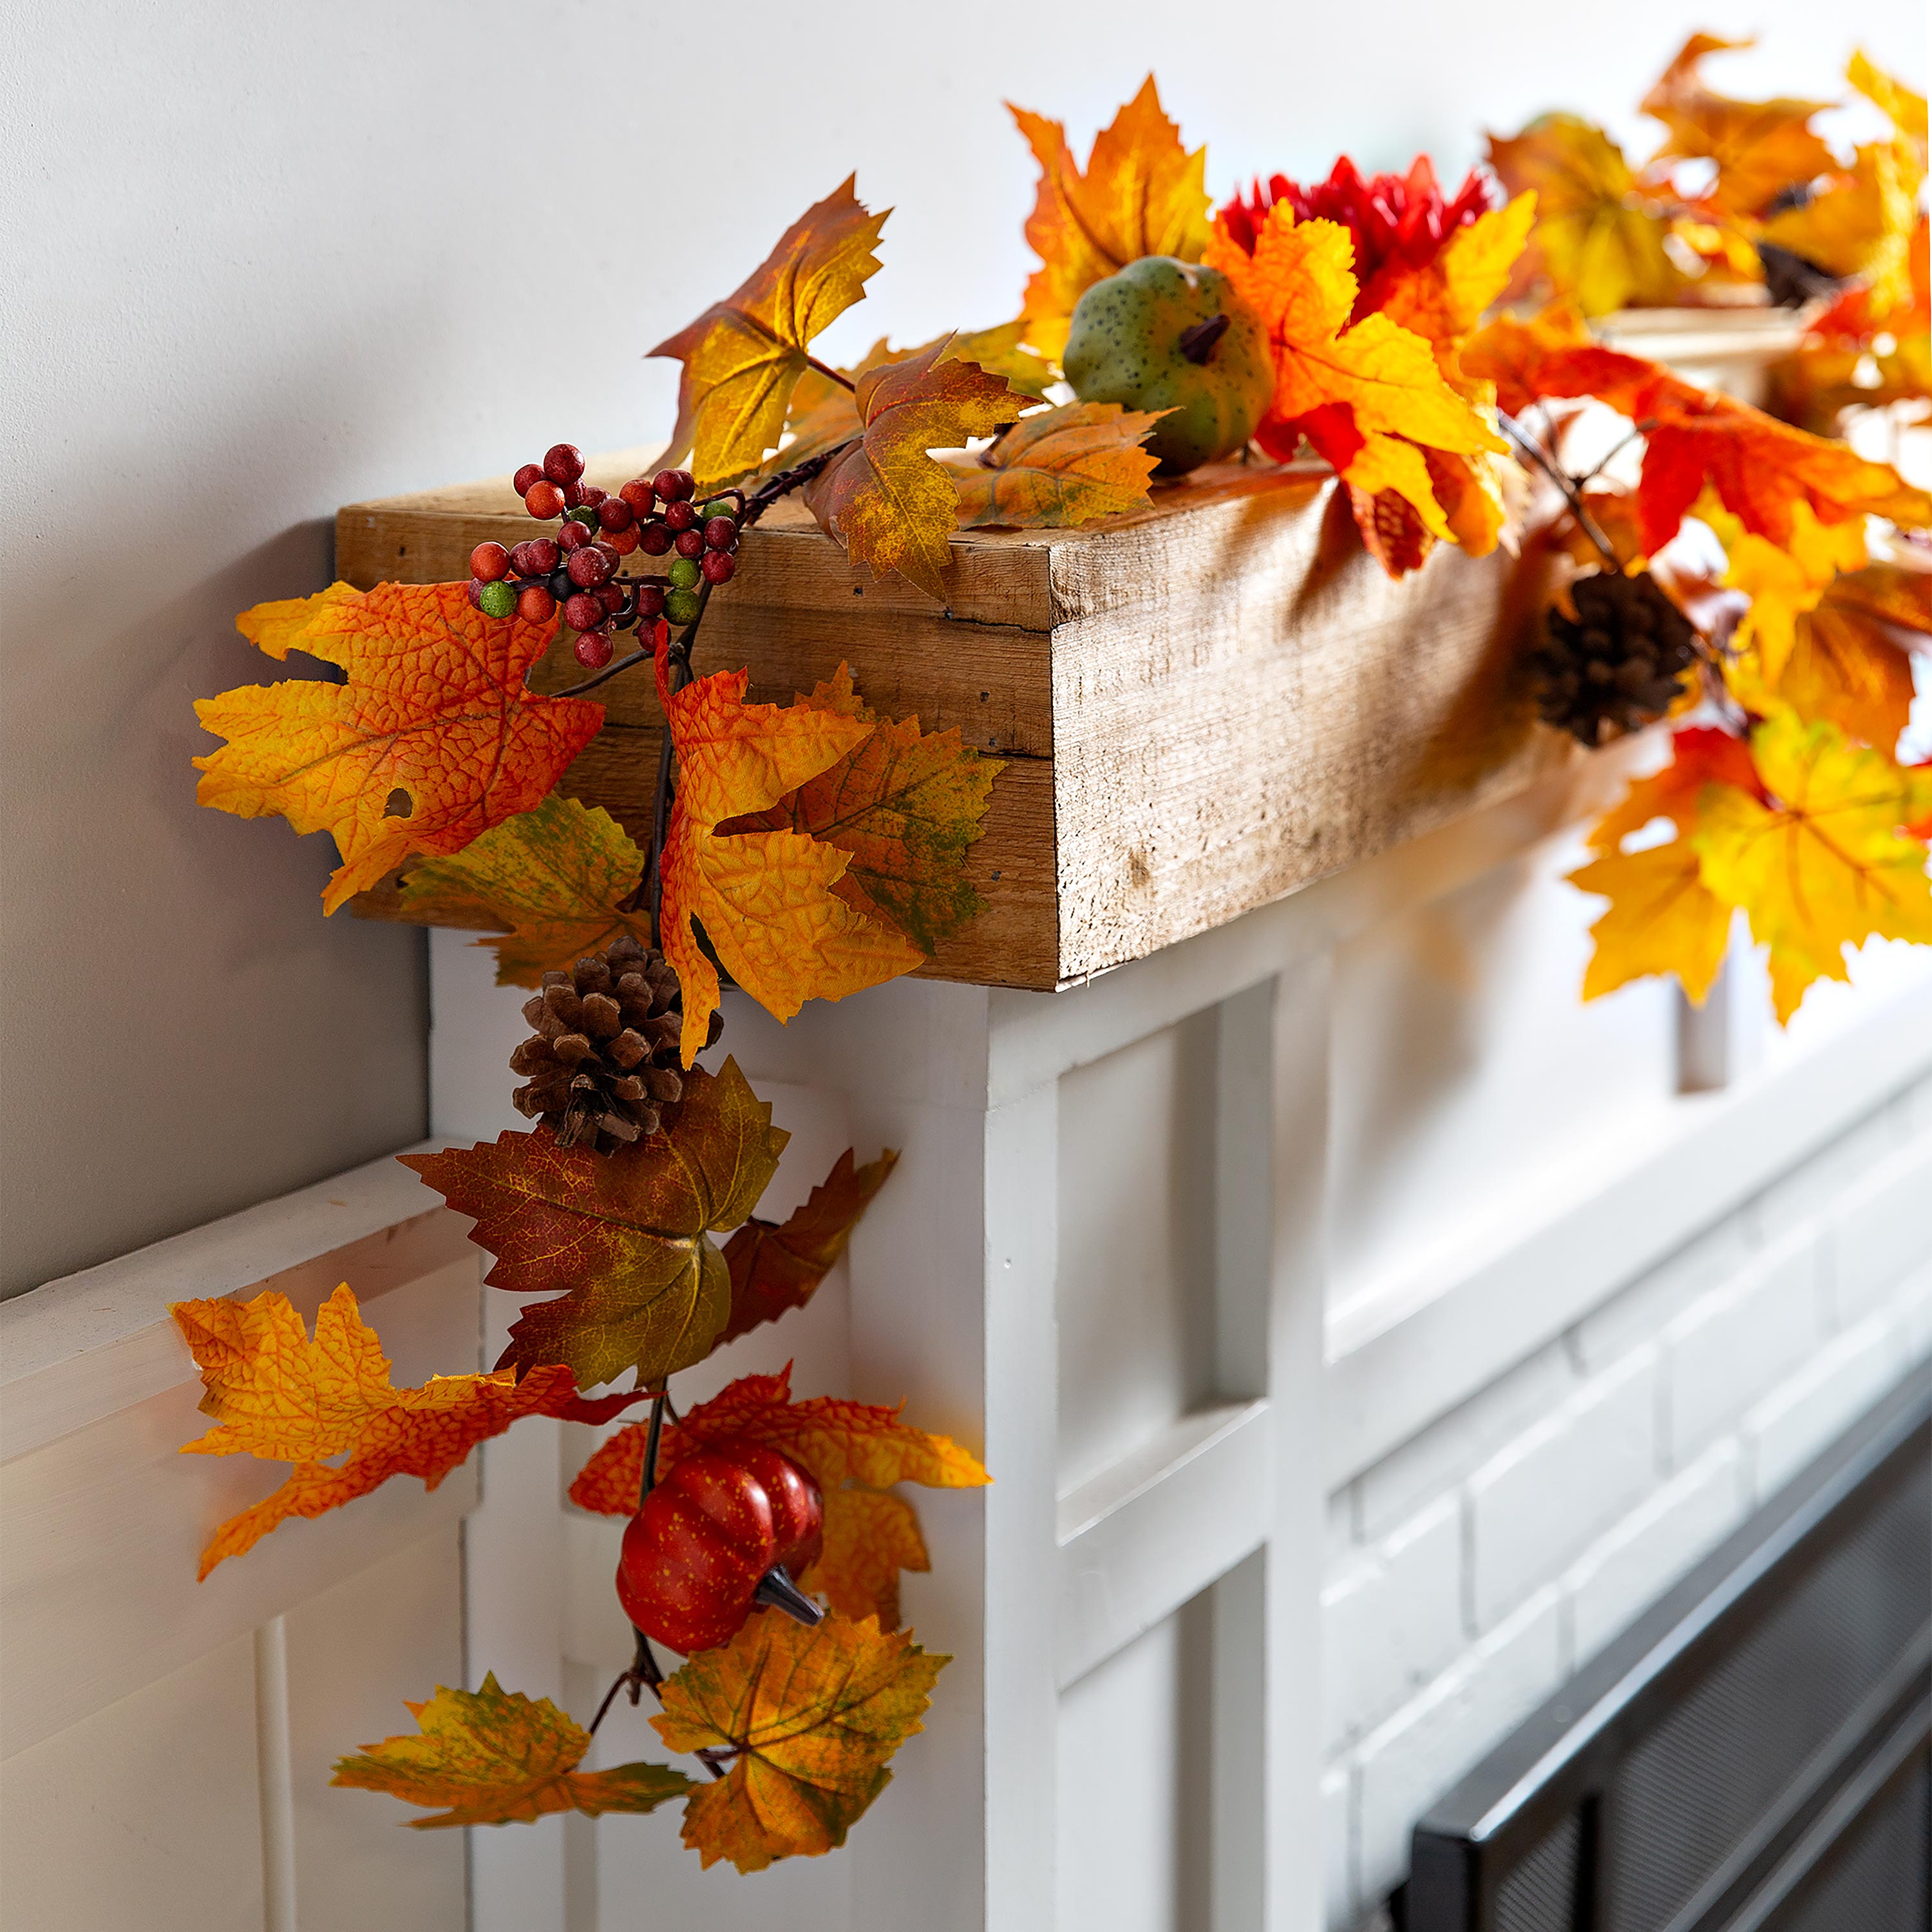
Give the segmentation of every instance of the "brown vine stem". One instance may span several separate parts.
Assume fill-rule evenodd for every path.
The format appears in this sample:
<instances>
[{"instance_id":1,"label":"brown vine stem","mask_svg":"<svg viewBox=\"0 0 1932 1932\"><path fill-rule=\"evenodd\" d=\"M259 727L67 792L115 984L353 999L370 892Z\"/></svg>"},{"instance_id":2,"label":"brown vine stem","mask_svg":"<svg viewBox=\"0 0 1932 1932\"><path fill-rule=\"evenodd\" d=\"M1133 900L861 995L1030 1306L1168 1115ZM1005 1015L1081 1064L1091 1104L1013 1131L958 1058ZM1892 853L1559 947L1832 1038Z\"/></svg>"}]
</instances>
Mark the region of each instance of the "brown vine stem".
<instances>
[{"instance_id":1,"label":"brown vine stem","mask_svg":"<svg viewBox=\"0 0 1932 1932\"><path fill-rule=\"evenodd\" d=\"M1610 543L1583 504L1575 483L1508 412L1498 410L1497 419L1504 432L1520 453L1560 490L1580 528L1594 544L1612 572L1621 572L1622 567Z\"/></svg>"}]
</instances>

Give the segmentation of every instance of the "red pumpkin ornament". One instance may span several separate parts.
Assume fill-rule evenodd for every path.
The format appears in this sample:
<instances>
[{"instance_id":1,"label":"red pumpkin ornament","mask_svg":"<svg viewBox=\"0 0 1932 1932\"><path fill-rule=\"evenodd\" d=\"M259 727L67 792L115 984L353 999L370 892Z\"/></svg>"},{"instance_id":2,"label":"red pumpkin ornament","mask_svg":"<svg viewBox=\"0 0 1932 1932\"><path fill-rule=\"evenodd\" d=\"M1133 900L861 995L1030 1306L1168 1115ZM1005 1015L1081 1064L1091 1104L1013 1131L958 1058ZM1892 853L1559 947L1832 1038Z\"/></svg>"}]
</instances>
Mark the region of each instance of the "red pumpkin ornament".
<instances>
[{"instance_id":1,"label":"red pumpkin ornament","mask_svg":"<svg viewBox=\"0 0 1932 1932\"><path fill-rule=\"evenodd\" d=\"M792 1583L789 1567L804 1568L818 1555L822 1540L822 1496L810 1474L778 1453L752 1444L730 1442L715 1446L682 1460L654 1486L626 1528L616 1582L620 1603L634 1625L648 1636L687 1655L724 1642L740 1628L757 1600L770 1602L802 1621L816 1622L819 1612Z\"/></svg>"}]
</instances>

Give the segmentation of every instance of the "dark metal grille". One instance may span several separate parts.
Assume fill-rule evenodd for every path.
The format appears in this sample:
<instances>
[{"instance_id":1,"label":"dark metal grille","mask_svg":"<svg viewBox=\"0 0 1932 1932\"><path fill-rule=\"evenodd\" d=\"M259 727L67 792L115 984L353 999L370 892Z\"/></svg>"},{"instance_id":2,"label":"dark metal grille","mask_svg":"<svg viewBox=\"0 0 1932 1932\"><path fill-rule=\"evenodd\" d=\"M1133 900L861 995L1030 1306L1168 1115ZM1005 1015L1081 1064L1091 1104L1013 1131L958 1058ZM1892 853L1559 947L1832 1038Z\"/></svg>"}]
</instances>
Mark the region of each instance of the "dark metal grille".
<instances>
[{"instance_id":1,"label":"dark metal grille","mask_svg":"<svg viewBox=\"0 0 1932 1932\"><path fill-rule=\"evenodd\" d=\"M1932 1364L1920 1368L1593 1660L1443 1799L1416 1828L1411 1880L1398 1904L1406 1932L1930 1932L1925 1756L1932 1747Z\"/></svg>"},{"instance_id":2,"label":"dark metal grille","mask_svg":"<svg viewBox=\"0 0 1932 1932\"><path fill-rule=\"evenodd\" d=\"M1932 1524L1932 1469L1919 1468L1634 1747L1610 1784L1616 1828L1611 1835L1608 1932L1658 1932L1704 1883L1906 1648L1932 1606L1928 1524Z\"/></svg>"},{"instance_id":3,"label":"dark metal grille","mask_svg":"<svg viewBox=\"0 0 1932 1932\"><path fill-rule=\"evenodd\" d=\"M1932 1897L1932 1770L1922 1756L1913 1774L1905 1778L1849 1832L1831 1861L1790 1913L1777 1922L1778 1932L1841 1932L1895 1924L1915 1900L1924 1911Z\"/></svg>"},{"instance_id":4,"label":"dark metal grille","mask_svg":"<svg viewBox=\"0 0 1932 1932\"><path fill-rule=\"evenodd\" d=\"M1496 1932L1571 1932L1576 1924L1582 1858L1582 1826L1580 1815L1573 1812L1529 1852L1498 1888L1495 1918Z\"/></svg>"}]
</instances>

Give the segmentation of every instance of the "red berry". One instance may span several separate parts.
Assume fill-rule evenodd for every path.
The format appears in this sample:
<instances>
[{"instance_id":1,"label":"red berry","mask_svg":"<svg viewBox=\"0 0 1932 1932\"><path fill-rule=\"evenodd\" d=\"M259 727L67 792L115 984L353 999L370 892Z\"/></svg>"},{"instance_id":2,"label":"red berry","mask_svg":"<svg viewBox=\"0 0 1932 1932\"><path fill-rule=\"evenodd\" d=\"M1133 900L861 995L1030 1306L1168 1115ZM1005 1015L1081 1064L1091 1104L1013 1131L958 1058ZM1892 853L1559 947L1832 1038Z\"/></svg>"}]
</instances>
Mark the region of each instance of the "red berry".
<instances>
[{"instance_id":1,"label":"red berry","mask_svg":"<svg viewBox=\"0 0 1932 1932\"><path fill-rule=\"evenodd\" d=\"M538 623L548 622L556 611L556 601L547 588L542 586L532 586L521 592L517 606L518 615L528 622Z\"/></svg>"},{"instance_id":2,"label":"red berry","mask_svg":"<svg viewBox=\"0 0 1932 1932\"><path fill-rule=\"evenodd\" d=\"M688 499L693 493L694 479L690 472L681 470L666 470L658 472L652 480L652 486L658 498L667 504L675 503Z\"/></svg>"},{"instance_id":3,"label":"red berry","mask_svg":"<svg viewBox=\"0 0 1932 1932\"><path fill-rule=\"evenodd\" d=\"M500 580L509 573L509 556L504 546L494 542L486 542L475 547L469 560L471 577L486 584Z\"/></svg>"},{"instance_id":4,"label":"red berry","mask_svg":"<svg viewBox=\"0 0 1932 1932\"><path fill-rule=\"evenodd\" d=\"M625 606L628 593L622 583L614 580L605 583L597 592L608 616L615 616L620 614Z\"/></svg>"},{"instance_id":5,"label":"red berry","mask_svg":"<svg viewBox=\"0 0 1932 1932\"><path fill-rule=\"evenodd\" d=\"M542 470L544 476L557 484L575 482L584 473L584 464L581 452L575 446L561 442L551 447L545 454Z\"/></svg>"},{"instance_id":6,"label":"red berry","mask_svg":"<svg viewBox=\"0 0 1932 1932\"><path fill-rule=\"evenodd\" d=\"M639 543L639 531L633 526L622 530L610 532L606 539L610 546L620 556L627 556L637 550Z\"/></svg>"},{"instance_id":7,"label":"red berry","mask_svg":"<svg viewBox=\"0 0 1932 1932\"><path fill-rule=\"evenodd\" d=\"M482 581L472 578L466 585L466 592L469 601L472 608L480 608L480 597L484 586Z\"/></svg>"},{"instance_id":8,"label":"red berry","mask_svg":"<svg viewBox=\"0 0 1932 1932\"><path fill-rule=\"evenodd\" d=\"M556 541L561 551L567 555L589 544L592 540L589 530L583 524L568 520L563 525Z\"/></svg>"},{"instance_id":9,"label":"red berry","mask_svg":"<svg viewBox=\"0 0 1932 1932\"><path fill-rule=\"evenodd\" d=\"M585 484L581 485L582 502L586 506L596 508L609 499L609 494L595 484Z\"/></svg>"},{"instance_id":10,"label":"red berry","mask_svg":"<svg viewBox=\"0 0 1932 1932\"><path fill-rule=\"evenodd\" d=\"M611 564L596 547L587 544L572 552L566 566L572 582L585 589L593 589L604 583L611 574Z\"/></svg>"},{"instance_id":11,"label":"red berry","mask_svg":"<svg viewBox=\"0 0 1932 1932\"><path fill-rule=\"evenodd\" d=\"M614 644L608 634L602 631L590 631L580 636L576 640L574 652L579 662L589 670L600 670L610 662L614 654Z\"/></svg>"},{"instance_id":12,"label":"red berry","mask_svg":"<svg viewBox=\"0 0 1932 1932\"><path fill-rule=\"evenodd\" d=\"M566 508L562 493L555 484L546 479L534 482L525 493L524 500L528 514L540 520L547 520L558 515Z\"/></svg>"},{"instance_id":13,"label":"red berry","mask_svg":"<svg viewBox=\"0 0 1932 1932\"><path fill-rule=\"evenodd\" d=\"M561 491L562 500L567 508L574 511L583 506L584 500L584 487L575 482L563 484Z\"/></svg>"},{"instance_id":14,"label":"red berry","mask_svg":"<svg viewBox=\"0 0 1932 1932\"><path fill-rule=\"evenodd\" d=\"M664 520L674 532L680 532L694 527L698 521L697 512L691 504L686 501L674 501L668 505L664 512Z\"/></svg>"},{"instance_id":15,"label":"red berry","mask_svg":"<svg viewBox=\"0 0 1932 1932\"><path fill-rule=\"evenodd\" d=\"M675 539L675 548L679 556L686 559L695 558L705 553L705 542L702 532L694 529L680 530Z\"/></svg>"},{"instance_id":16,"label":"red berry","mask_svg":"<svg viewBox=\"0 0 1932 1932\"><path fill-rule=\"evenodd\" d=\"M525 464L517 470L513 478L513 487L520 497L524 496L533 483L542 479L544 472L540 465L535 464Z\"/></svg>"},{"instance_id":17,"label":"red berry","mask_svg":"<svg viewBox=\"0 0 1932 1932\"><path fill-rule=\"evenodd\" d=\"M518 575L530 577L546 576L557 567L560 559L560 547L555 541L547 537L526 540L517 544L509 554L512 568Z\"/></svg>"},{"instance_id":18,"label":"red berry","mask_svg":"<svg viewBox=\"0 0 1932 1932\"><path fill-rule=\"evenodd\" d=\"M735 572L735 560L729 553L718 550L706 552L700 562L700 568L706 580L714 586L721 585L730 580Z\"/></svg>"},{"instance_id":19,"label":"red berry","mask_svg":"<svg viewBox=\"0 0 1932 1932\"><path fill-rule=\"evenodd\" d=\"M662 616L666 592L661 584L649 582L638 583L635 591L635 608L640 618L653 620Z\"/></svg>"},{"instance_id":20,"label":"red berry","mask_svg":"<svg viewBox=\"0 0 1932 1932\"><path fill-rule=\"evenodd\" d=\"M629 504L638 517L643 518L649 515L656 507L656 494L648 478L637 477L626 482L621 487L619 494L621 500Z\"/></svg>"},{"instance_id":21,"label":"red berry","mask_svg":"<svg viewBox=\"0 0 1932 1932\"><path fill-rule=\"evenodd\" d=\"M630 504L622 498L605 496L596 505L600 525L607 531L617 531L630 527L635 520L636 512Z\"/></svg>"},{"instance_id":22,"label":"red berry","mask_svg":"<svg viewBox=\"0 0 1932 1932\"><path fill-rule=\"evenodd\" d=\"M563 608L564 621L574 629L584 632L601 626L605 616L601 598L591 590L580 589L564 602Z\"/></svg>"},{"instance_id":23,"label":"red berry","mask_svg":"<svg viewBox=\"0 0 1932 1932\"><path fill-rule=\"evenodd\" d=\"M734 519L722 515L710 518L704 525L704 536L707 546L714 550L727 551L733 548L737 539L738 526Z\"/></svg>"},{"instance_id":24,"label":"red berry","mask_svg":"<svg viewBox=\"0 0 1932 1932\"><path fill-rule=\"evenodd\" d=\"M674 541L673 532L662 520L654 518L640 526L640 545L644 554L653 556L662 556L670 552Z\"/></svg>"}]
</instances>

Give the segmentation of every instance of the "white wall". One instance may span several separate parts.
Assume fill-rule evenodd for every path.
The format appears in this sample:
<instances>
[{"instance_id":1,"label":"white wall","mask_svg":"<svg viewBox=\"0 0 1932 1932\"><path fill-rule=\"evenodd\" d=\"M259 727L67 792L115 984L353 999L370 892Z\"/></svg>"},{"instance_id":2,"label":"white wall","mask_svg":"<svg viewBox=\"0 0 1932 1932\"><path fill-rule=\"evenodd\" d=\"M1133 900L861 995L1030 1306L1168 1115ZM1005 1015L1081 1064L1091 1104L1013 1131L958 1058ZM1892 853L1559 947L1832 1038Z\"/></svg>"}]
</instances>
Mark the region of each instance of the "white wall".
<instances>
[{"instance_id":1,"label":"white wall","mask_svg":"<svg viewBox=\"0 0 1932 1932\"><path fill-rule=\"evenodd\" d=\"M420 937L318 915L328 842L195 810L190 699L263 674L230 628L238 608L326 580L328 516L343 500L509 469L560 436L603 448L650 438L668 424L674 370L641 352L736 281L802 206L854 169L871 202L898 204L874 297L827 339L834 352L1006 317L1023 282L1031 164L999 104L1004 95L1065 116L1080 141L1154 66L1190 136L1208 138L1215 189L1256 170L1322 171L1343 146L1366 165L1397 165L1425 146L1454 167L1473 158L1478 130L1564 102L1630 125L1630 104L1697 15L1646 0L1604 17L1516 0L1458 12L1408 0L1364 11L1238 0L1208 12L1155 0L956 9L861 3L670 9L610 0L244 5L236 0L14 0L4 92L4 514L6 1024L4 1112L9 1292L290 1187L413 1136L423 1124ZM1772 47L1738 65L1738 84L1822 90L1855 38L1922 80L1924 17L1913 0L1829 11L1779 0L1754 10Z\"/></svg>"}]
</instances>

